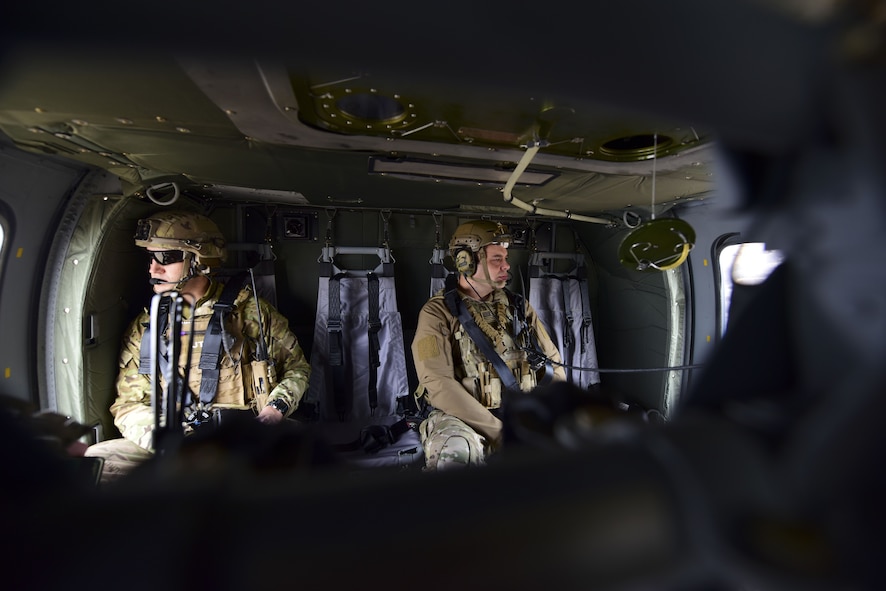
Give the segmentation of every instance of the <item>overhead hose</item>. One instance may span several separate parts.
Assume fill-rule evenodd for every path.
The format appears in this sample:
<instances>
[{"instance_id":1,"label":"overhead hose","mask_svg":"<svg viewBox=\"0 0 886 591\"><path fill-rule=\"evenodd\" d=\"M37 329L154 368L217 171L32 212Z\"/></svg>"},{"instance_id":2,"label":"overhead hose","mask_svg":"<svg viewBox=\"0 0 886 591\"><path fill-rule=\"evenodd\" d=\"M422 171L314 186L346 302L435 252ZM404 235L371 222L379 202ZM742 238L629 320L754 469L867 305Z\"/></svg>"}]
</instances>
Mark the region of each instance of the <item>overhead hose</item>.
<instances>
[{"instance_id":1,"label":"overhead hose","mask_svg":"<svg viewBox=\"0 0 886 591\"><path fill-rule=\"evenodd\" d=\"M543 208L528 204L516 198L512 195L512 191L519 178L528 166L540 148L540 144L536 142L527 147L526 151L510 176L504 188L504 197L505 201L533 214L564 218L572 220L611 225L612 221L607 219L576 214L566 211L560 211Z\"/></svg>"}]
</instances>

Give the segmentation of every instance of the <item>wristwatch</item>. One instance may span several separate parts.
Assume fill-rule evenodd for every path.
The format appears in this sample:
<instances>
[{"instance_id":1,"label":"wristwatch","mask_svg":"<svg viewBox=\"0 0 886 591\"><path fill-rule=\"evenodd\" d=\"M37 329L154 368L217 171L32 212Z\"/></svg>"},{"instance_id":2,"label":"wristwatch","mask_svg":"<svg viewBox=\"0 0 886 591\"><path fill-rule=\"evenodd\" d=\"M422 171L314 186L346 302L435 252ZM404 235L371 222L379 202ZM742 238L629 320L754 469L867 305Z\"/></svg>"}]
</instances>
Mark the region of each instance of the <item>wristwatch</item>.
<instances>
[{"instance_id":1,"label":"wristwatch","mask_svg":"<svg viewBox=\"0 0 886 591\"><path fill-rule=\"evenodd\" d=\"M278 398L269 402L267 405L274 408L283 414L285 417L290 407L284 400Z\"/></svg>"}]
</instances>

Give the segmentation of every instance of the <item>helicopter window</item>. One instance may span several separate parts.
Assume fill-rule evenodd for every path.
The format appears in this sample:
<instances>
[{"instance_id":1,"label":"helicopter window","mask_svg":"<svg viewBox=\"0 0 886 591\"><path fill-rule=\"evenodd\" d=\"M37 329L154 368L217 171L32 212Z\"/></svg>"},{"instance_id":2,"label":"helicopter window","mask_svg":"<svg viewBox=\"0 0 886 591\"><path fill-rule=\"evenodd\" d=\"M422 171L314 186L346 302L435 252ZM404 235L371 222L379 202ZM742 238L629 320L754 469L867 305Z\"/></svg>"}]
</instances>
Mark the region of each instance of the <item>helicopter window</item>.
<instances>
[{"instance_id":1,"label":"helicopter window","mask_svg":"<svg viewBox=\"0 0 886 591\"><path fill-rule=\"evenodd\" d=\"M720 336L725 332L728 321L730 304L732 299L733 285L742 285L751 286L761 284L785 258L780 250L767 250L765 243L755 242L728 244L721 249L718 257L720 280Z\"/></svg>"}]
</instances>

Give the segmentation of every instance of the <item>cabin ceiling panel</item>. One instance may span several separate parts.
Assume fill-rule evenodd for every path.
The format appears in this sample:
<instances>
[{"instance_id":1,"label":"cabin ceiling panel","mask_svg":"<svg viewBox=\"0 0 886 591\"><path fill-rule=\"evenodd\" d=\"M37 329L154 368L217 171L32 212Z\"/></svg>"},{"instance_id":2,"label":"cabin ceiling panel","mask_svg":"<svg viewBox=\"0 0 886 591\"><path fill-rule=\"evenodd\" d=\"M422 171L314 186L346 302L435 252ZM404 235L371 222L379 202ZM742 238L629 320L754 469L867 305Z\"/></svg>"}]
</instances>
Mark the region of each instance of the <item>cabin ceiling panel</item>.
<instances>
[{"instance_id":1,"label":"cabin ceiling panel","mask_svg":"<svg viewBox=\"0 0 886 591\"><path fill-rule=\"evenodd\" d=\"M373 72L323 64L306 67L265 60L129 55L124 58L73 52L68 55L29 55L3 63L4 84L0 90L0 128L21 148L55 154L109 170L125 181L128 193L136 193L159 181L178 181L191 193L241 199L258 191L302 197L313 205L356 204L380 207L495 207L503 204L502 186L532 141L541 145L528 170L553 177L542 185L530 188L518 183L514 191L522 201L580 213L596 213L651 202L651 173L657 171L656 202L665 203L710 191L711 134L700 128L565 94L515 85L496 76L453 85L430 71L407 74L394 68ZM370 173L372 158L421 160L467 171L463 179ZM236 196L220 187L237 187Z\"/></svg>"}]
</instances>

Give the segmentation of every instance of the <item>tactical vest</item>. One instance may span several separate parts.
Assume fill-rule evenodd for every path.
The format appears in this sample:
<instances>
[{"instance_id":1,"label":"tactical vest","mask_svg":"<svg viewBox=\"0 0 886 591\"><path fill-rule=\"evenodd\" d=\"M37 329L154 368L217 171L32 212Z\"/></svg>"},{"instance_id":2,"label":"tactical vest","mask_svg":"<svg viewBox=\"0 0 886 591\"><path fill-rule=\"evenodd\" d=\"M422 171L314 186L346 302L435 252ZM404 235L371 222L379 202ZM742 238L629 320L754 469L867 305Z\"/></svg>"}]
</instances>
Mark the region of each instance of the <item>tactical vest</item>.
<instances>
[{"instance_id":1,"label":"tactical vest","mask_svg":"<svg viewBox=\"0 0 886 591\"><path fill-rule=\"evenodd\" d=\"M456 360L456 376L467 390L482 404L487 408L497 408L501 406L502 382L492 363L488 361L463 326L460 323L454 335L459 347L460 361ZM525 309L519 311L507 297L508 293L503 290L495 293L497 298L507 298L506 325L500 333L500 338L494 343L494 347L514 376L521 391L528 392L537 386L537 376L528 360L525 350L521 349L523 338L518 337L521 343L516 343L514 337L515 311L522 313ZM468 299L461 299L462 304L480 314L489 314L488 310L483 303ZM515 320L522 323L522 317Z\"/></svg>"},{"instance_id":2,"label":"tactical vest","mask_svg":"<svg viewBox=\"0 0 886 591\"><path fill-rule=\"evenodd\" d=\"M218 365L218 381L212 406L218 408L248 409L253 405L252 388L245 385L252 384L251 360L253 352L242 332L242 322L239 311L243 302L251 297L250 291L244 289L239 292L228 312L222 314L221 353ZM188 375L188 400L190 405L200 399L199 395L204 372L200 368L205 337L215 311L212 305L204 304L195 308L186 306L185 315L189 310L193 316L193 328L191 318L183 318L182 324L181 349L178 365L179 375ZM150 356L146 346L150 328L146 327L142 342L139 373L150 374ZM161 321L164 325L164 339L170 339L168 322ZM161 383L165 390L166 384L161 373ZM189 343L191 353L189 358Z\"/></svg>"}]
</instances>

